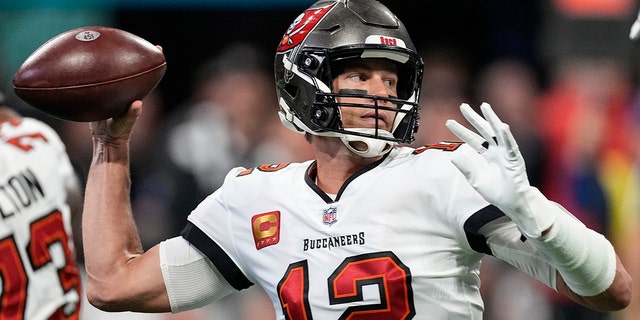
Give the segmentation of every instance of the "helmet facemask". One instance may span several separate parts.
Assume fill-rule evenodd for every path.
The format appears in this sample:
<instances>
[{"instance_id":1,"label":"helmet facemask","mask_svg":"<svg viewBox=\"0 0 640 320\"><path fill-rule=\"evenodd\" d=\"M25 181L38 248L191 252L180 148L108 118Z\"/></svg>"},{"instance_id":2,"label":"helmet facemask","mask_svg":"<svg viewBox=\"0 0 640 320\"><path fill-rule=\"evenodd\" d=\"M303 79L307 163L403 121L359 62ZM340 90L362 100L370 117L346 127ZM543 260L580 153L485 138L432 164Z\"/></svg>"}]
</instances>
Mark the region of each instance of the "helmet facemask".
<instances>
[{"instance_id":1,"label":"helmet facemask","mask_svg":"<svg viewBox=\"0 0 640 320\"><path fill-rule=\"evenodd\" d=\"M346 142L355 141L367 142L371 139L382 140L391 146L397 143L408 143L413 141L413 135L418 125L418 108L416 103L409 103L405 100L389 97L388 98L370 95L365 90L343 89L336 93L317 93L318 100L314 103L311 120L317 127L316 135L337 136L341 138ZM394 113L391 132L379 127L381 121L376 121L374 128L345 128L342 121L342 115L344 108L360 108L372 110L375 118L381 118L380 113L386 111ZM346 98L358 98L363 103L349 102L337 102ZM364 140L361 138L370 138ZM351 145L347 147L355 147Z\"/></svg>"}]
</instances>

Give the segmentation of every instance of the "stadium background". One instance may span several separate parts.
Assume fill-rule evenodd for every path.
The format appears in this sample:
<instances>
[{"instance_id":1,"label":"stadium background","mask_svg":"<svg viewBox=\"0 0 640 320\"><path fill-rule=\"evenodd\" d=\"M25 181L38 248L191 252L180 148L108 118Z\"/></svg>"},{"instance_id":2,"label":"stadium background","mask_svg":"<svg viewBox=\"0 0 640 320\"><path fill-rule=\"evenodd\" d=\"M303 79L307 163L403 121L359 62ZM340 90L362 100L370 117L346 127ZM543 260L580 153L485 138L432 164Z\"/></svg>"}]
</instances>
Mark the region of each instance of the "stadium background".
<instances>
[{"instance_id":1,"label":"stadium background","mask_svg":"<svg viewBox=\"0 0 640 320\"><path fill-rule=\"evenodd\" d=\"M314 0L102 0L5 0L0 3L0 87L15 104L22 105L11 93L11 79L21 62L44 41L66 30L86 25L107 25L121 28L139 35L156 44L162 45L168 60L168 72L160 85L169 110L179 105L189 95L190 77L195 67L205 59L214 55L226 43L239 40L249 40L272 52L291 20ZM516 1L502 0L475 1L455 0L424 1L420 2L383 0L406 24L416 45L422 50L437 46L449 46L463 53L473 71L495 59L506 57L521 58L535 65L543 80L549 64L568 52L581 52L616 55L628 61L633 48L627 38L628 28L636 14L636 4L633 0L585 1L554 0L550 2L529 0ZM554 7L563 6L575 12L563 12L567 16L559 18ZM591 44L604 41L607 45L597 46ZM605 3L606 10L598 7L598 3ZM571 7L572 2L584 5Z\"/></svg>"}]
</instances>

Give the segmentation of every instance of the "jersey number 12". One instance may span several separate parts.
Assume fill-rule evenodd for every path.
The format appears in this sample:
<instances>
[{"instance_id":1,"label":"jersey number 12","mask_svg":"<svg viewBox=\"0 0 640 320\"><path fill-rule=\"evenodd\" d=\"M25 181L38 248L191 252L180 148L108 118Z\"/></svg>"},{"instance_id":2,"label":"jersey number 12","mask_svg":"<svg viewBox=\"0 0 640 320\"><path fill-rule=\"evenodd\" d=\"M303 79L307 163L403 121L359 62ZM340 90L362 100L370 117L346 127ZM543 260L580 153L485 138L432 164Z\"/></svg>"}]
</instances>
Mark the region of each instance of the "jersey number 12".
<instances>
[{"instance_id":1,"label":"jersey number 12","mask_svg":"<svg viewBox=\"0 0 640 320\"><path fill-rule=\"evenodd\" d=\"M334 305L364 301L362 287L370 285L377 286L380 299L379 303L347 307L339 319L348 319L391 320L410 319L415 316L410 270L390 251L353 256L346 258L336 269L328 279L329 304ZM309 320L313 319L308 299L309 281L307 260L290 264L284 276L278 284L278 293L285 318L291 320Z\"/></svg>"}]
</instances>

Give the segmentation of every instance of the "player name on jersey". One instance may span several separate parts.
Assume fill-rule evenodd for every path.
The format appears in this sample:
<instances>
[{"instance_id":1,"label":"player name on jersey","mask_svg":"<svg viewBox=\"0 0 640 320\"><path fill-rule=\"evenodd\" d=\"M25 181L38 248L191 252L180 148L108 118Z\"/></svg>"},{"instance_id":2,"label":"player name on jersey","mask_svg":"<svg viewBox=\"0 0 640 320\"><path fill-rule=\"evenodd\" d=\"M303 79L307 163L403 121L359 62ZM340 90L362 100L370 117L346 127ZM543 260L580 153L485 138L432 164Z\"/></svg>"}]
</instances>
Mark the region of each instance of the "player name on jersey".
<instances>
[{"instance_id":1,"label":"player name on jersey","mask_svg":"<svg viewBox=\"0 0 640 320\"><path fill-rule=\"evenodd\" d=\"M45 193L40 183L32 171L28 169L10 176L5 180L0 182L0 216L4 219L21 212L22 209L27 208L40 200L45 198Z\"/></svg>"}]
</instances>

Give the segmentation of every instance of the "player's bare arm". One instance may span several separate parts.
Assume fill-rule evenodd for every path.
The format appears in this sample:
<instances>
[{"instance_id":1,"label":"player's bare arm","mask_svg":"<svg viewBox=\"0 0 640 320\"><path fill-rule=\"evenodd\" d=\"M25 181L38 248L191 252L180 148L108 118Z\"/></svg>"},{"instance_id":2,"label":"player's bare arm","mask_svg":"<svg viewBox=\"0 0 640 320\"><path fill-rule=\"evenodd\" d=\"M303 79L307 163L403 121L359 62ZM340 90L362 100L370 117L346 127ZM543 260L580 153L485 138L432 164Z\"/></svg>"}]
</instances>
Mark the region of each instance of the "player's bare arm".
<instances>
[{"instance_id":1,"label":"player's bare arm","mask_svg":"<svg viewBox=\"0 0 640 320\"><path fill-rule=\"evenodd\" d=\"M631 301L631 278L619 260L611 243L603 236L585 226L562 207L550 201L537 189L530 186L526 173L524 160L507 124L503 123L492 110L488 103L481 104L482 117L465 104L461 105L461 110L466 119L473 125L479 134L474 133L453 120L446 122L449 129L471 147L463 148L452 157L452 162L459 169L476 191L506 214L518 227L521 232L557 271L556 289L564 295L581 304L596 310L605 311L619 310L625 308Z\"/></svg>"},{"instance_id":2,"label":"player's bare arm","mask_svg":"<svg viewBox=\"0 0 640 320\"><path fill-rule=\"evenodd\" d=\"M130 206L129 137L133 125L140 114L142 103L136 100L125 115L108 120L90 123L93 139L94 153L87 181L83 214L83 237L87 276L87 297L92 304L101 309L111 311L129 310L133 311L164 312L171 311L160 267L158 245L144 253L140 242Z\"/></svg>"}]
</instances>

